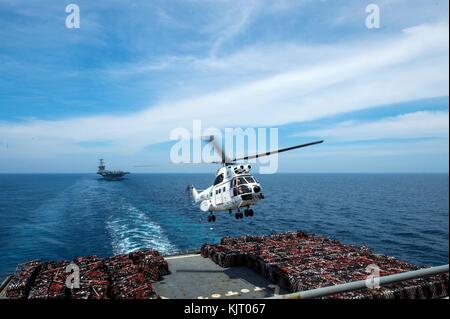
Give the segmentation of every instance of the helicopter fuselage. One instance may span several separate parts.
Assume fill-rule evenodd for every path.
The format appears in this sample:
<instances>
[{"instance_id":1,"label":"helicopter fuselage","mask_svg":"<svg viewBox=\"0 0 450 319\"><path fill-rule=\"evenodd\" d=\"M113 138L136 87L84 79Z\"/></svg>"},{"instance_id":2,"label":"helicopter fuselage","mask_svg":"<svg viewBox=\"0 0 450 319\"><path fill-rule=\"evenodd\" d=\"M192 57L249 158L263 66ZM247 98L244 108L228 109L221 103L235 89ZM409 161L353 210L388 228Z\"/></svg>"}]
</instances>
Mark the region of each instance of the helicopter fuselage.
<instances>
[{"instance_id":1,"label":"helicopter fuselage","mask_svg":"<svg viewBox=\"0 0 450 319\"><path fill-rule=\"evenodd\" d=\"M249 207L256 204L260 200L264 198L260 184L255 177L250 174L251 165L228 165L221 168L217 171L216 178L213 185L199 193L193 186L191 190L195 203L200 204L200 209L205 212L229 211L238 210L242 207Z\"/></svg>"}]
</instances>

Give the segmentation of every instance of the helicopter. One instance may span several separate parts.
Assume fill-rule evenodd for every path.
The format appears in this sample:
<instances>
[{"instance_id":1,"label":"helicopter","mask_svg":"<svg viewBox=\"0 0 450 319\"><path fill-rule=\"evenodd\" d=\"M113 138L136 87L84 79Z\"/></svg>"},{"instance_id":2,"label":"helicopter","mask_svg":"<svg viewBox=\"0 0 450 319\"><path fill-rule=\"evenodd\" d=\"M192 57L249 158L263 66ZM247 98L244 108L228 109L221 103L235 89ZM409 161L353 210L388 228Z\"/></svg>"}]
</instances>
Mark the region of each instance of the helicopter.
<instances>
[{"instance_id":1,"label":"helicopter","mask_svg":"<svg viewBox=\"0 0 450 319\"><path fill-rule=\"evenodd\" d=\"M251 164L237 163L239 161L245 161L297 149L319 144L325 142L322 140L298 145L253 155L232 159L227 156L212 135L209 139L217 153L221 155L221 162L210 162L216 164L220 164L223 166L217 170L215 179L213 185L201 191L196 189L192 184L187 188L195 204L199 204L200 210L209 213L207 218L208 222L216 222L216 217L213 212L219 212L228 211L230 215L236 209L235 218L240 220L244 217L252 217L254 212L251 206L256 205L260 200L264 199L261 184L251 173ZM245 208L244 213L241 212L241 208Z\"/></svg>"}]
</instances>

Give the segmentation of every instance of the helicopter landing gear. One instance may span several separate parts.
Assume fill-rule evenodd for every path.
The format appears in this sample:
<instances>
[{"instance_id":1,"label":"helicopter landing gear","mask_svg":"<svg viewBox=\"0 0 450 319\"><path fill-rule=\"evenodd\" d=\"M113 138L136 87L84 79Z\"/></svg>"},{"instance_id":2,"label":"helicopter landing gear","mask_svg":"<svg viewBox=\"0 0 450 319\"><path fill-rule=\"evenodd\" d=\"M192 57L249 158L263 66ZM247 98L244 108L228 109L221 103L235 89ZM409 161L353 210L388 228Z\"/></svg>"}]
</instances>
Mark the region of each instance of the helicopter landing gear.
<instances>
[{"instance_id":1,"label":"helicopter landing gear","mask_svg":"<svg viewBox=\"0 0 450 319\"><path fill-rule=\"evenodd\" d=\"M243 213L238 212L235 214L235 218L238 219L242 219L244 215L243 214Z\"/></svg>"},{"instance_id":2,"label":"helicopter landing gear","mask_svg":"<svg viewBox=\"0 0 450 319\"><path fill-rule=\"evenodd\" d=\"M253 216L254 213L252 209L246 209L244 212L245 217L249 217Z\"/></svg>"},{"instance_id":3,"label":"helicopter landing gear","mask_svg":"<svg viewBox=\"0 0 450 319\"><path fill-rule=\"evenodd\" d=\"M208 216L208 222L215 222L216 220L215 214L214 216L211 212L211 215Z\"/></svg>"}]
</instances>

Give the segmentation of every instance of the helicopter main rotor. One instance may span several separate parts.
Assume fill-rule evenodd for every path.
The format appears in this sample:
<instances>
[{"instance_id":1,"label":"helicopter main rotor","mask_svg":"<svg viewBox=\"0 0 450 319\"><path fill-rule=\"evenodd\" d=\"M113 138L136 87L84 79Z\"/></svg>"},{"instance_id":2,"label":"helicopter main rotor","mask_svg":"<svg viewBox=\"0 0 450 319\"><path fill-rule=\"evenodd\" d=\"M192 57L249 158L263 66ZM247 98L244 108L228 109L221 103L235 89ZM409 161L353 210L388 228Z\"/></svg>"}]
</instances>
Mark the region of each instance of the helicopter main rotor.
<instances>
[{"instance_id":1,"label":"helicopter main rotor","mask_svg":"<svg viewBox=\"0 0 450 319\"><path fill-rule=\"evenodd\" d=\"M221 156L221 162L210 162L216 164L230 165L234 164L238 161L248 160L252 159L256 159L262 157L284 152L297 149L306 147L323 143L325 140L321 140L312 142L279 149L266 152L237 158L232 159L226 155L220 144L218 143L214 136L209 136L207 139L208 142L212 144L217 153Z\"/></svg>"}]
</instances>

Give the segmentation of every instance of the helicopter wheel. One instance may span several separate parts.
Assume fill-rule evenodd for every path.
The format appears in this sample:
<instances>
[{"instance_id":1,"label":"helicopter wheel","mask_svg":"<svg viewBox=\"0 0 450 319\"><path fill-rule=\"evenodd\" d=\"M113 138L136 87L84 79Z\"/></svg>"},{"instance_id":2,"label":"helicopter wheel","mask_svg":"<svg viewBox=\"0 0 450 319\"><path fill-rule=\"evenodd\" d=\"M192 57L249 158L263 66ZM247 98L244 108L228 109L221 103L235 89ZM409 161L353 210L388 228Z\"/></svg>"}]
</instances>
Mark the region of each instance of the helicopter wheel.
<instances>
[{"instance_id":1,"label":"helicopter wheel","mask_svg":"<svg viewBox=\"0 0 450 319\"><path fill-rule=\"evenodd\" d=\"M215 215L212 215L211 217L211 221L214 222L216 221L216 219Z\"/></svg>"},{"instance_id":2,"label":"helicopter wheel","mask_svg":"<svg viewBox=\"0 0 450 319\"><path fill-rule=\"evenodd\" d=\"M211 222L212 220L212 215L209 215L207 218L208 222Z\"/></svg>"},{"instance_id":3,"label":"helicopter wheel","mask_svg":"<svg viewBox=\"0 0 450 319\"><path fill-rule=\"evenodd\" d=\"M251 209L249 209L248 212L248 216L251 217L254 215L254 211Z\"/></svg>"},{"instance_id":4,"label":"helicopter wheel","mask_svg":"<svg viewBox=\"0 0 450 319\"><path fill-rule=\"evenodd\" d=\"M239 217L241 220L244 216L243 213L239 213Z\"/></svg>"},{"instance_id":5,"label":"helicopter wheel","mask_svg":"<svg viewBox=\"0 0 450 319\"><path fill-rule=\"evenodd\" d=\"M236 213L235 216L236 219L240 219L240 213Z\"/></svg>"},{"instance_id":6,"label":"helicopter wheel","mask_svg":"<svg viewBox=\"0 0 450 319\"><path fill-rule=\"evenodd\" d=\"M245 217L248 217L249 215L249 211L247 208L244 212Z\"/></svg>"}]
</instances>

